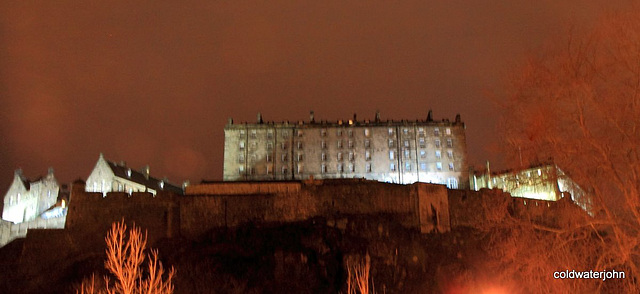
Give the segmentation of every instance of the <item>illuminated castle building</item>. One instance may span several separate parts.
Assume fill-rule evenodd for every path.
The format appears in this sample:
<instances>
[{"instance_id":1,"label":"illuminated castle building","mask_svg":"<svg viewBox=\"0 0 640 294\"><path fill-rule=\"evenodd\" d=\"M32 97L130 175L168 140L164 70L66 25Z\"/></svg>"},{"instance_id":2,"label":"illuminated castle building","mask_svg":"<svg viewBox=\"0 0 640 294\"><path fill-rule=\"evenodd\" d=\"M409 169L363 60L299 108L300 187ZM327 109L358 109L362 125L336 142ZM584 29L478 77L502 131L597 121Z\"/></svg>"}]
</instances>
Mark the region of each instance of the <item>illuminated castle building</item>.
<instances>
[{"instance_id":1,"label":"illuminated castle building","mask_svg":"<svg viewBox=\"0 0 640 294\"><path fill-rule=\"evenodd\" d=\"M134 192L148 192L154 195L159 191L169 191L178 194L183 194L182 188L171 184L167 179L160 180L149 176L150 168L147 166L139 171L134 170L129 167L123 162L118 164L105 159L102 153L101 153L97 162L86 182L86 192L102 192L104 196L109 192L125 192L131 194Z\"/></svg>"},{"instance_id":2,"label":"illuminated castle building","mask_svg":"<svg viewBox=\"0 0 640 294\"><path fill-rule=\"evenodd\" d=\"M244 123L234 124L231 118L225 128L224 167L223 181L260 181L314 179L351 178L361 178L391 183L408 184L419 182L444 184L451 188L458 189L467 188L468 172L466 151L465 128L458 115L453 122L446 120L434 121L430 112L425 120L407 121L381 120L378 112L373 121L368 120L358 121L355 117L351 120L332 122L315 120L313 111L309 120L295 123L283 122L264 122L259 113L257 123Z\"/></svg>"},{"instance_id":3,"label":"illuminated castle building","mask_svg":"<svg viewBox=\"0 0 640 294\"><path fill-rule=\"evenodd\" d=\"M47 175L34 181L27 180L23 175L21 169L15 170L14 179L9 189L4 198L4 203L2 219L10 222L17 223L27 222L35 219L50 208L57 202L59 186L54 176L53 168L50 168Z\"/></svg>"},{"instance_id":4,"label":"illuminated castle building","mask_svg":"<svg viewBox=\"0 0 640 294\"><path fill-rule=\"evenodd\" d=\"M566 196L571 197L571 200L586 211L591 212L591 201L587 193L557 166L554 164L542 164L523 169L516 171L501 172L492 174L488 169L485 172L471 175L470 180L470 184L472 189L477 191L483 188L497 188L509 193L514 197L551 201L557 201Z\"/></svg>"}]
</instances>

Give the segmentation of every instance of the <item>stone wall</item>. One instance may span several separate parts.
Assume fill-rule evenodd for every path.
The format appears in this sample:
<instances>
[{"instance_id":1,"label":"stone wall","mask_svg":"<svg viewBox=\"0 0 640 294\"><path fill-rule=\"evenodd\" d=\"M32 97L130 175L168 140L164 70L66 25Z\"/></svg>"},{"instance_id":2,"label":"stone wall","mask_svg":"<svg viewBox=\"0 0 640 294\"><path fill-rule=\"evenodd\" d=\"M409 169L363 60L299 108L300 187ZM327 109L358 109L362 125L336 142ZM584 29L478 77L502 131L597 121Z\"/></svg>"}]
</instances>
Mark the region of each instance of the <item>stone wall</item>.
<instances>
[{"instance_id":1,"label":"stone wall","mask_svg":"<svg viewBox=\"0 0 640 294\"><path fill-rule=\"evenodd\" d=\"M24 238L27 234L28 230L37 229L62 229L65 227L66 215L61 217L51 218L47 219L37 218L31 221L16 224L8 221L0 220L0 247L4 247L3 246L17 238Z\"/></svg>"},{"instance_id":2,"label":"stone wall","mask_svg":"<svg viewBox=\"0 0 640 294\"><path fill-rule=\"evenodd\" d=\"M147 230L149 242L153 242L161 238L179 235L179 209L175 199L177 195L161 192L154 196L150 193L140 192L135 192L130 195L122 192L109 192L105 198L101 192L85 192L82 184L74 183L68 209L66 228L82 235L95 236L97 232L104 232L98 235L104 237L111 227L112 223L124 220L130 225L134 224Z\"/></svg>"},{"instance_id":3,"label":"stone wall","mask_svg":"<svg viewBox=\"0 0 640 294\"><path fill-rule=\"evenodd\" d=\"M82 186L73 186L66 229L88 234L95 232L107 232L112 223L124 219L146 229L149 233L150 242L162 237L180 235L190 238L195 238L215 228L234 227L248 223L261 225L301 221L318 217L332 219L345 215L368 215L381 214L390 215L403 226L426 233L435 231L444 232L450 230L447 191L445 186L420 183L409 185L400 185L361 180L312 180L287 182L241 183L220 182L189 186L184 196L160 193L154 197L147 193L108 193L105 198L99 193L85 192Z\"/></svg>"},{"instance_id":4,"label":"stone wall","mask_svg":"<svg viewBox=\"0 0 640 294\"><path fill-rule=\"evenodd\" d=\"M442 185L419 183L408 185L389 184L374 181L347 179L257 183L237 182L218 182L193 185L187 188L186 195L160 194L154 196L147 193L109 193L103 198L101 193L84 192L83 188L73 188L66 228L75 231L84 232L88 235L108 231L112 223L124 219L146 229L151 242L160 238L180 235L189 238L196 238L216 228L235 227L250 223L259 226L303 221L314 218L323 218L329 221L335 221L349 215L387 215L404 227L425 233L449 231L453 227L467 226L478 227L489 221L498 221L507 214L552 223L558 220L552 215L560 213L557 202L512 198L509 194L497 189L476 191L462 190L450 190Z\"/></svg>"}]
</instances>

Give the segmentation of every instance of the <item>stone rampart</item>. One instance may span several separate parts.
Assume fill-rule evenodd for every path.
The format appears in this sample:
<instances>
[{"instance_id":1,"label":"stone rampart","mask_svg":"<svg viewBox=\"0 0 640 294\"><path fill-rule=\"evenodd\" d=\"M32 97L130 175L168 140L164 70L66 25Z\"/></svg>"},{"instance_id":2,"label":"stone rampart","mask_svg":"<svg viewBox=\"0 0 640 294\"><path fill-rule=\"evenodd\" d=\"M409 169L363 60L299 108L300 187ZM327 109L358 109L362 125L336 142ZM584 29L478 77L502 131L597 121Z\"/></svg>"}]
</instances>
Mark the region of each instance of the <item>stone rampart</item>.
<instances>
[{"instance_id":1,"label":"stone rampart","mask_svg":"<svg viewBox=\"0 0 640 294\"><path fill-rule=\"evenodd\" d=\"M13 240L17 238L24 238L29 230L36 229L64 229L66 220L66 215L64 216L46 219L39 218L39 217L31 221L15 224L15 223L3 220L0 220L0 247L2 247Z\"/></svg>"},{"instance_id":2,"label":"stone rampart","mask_svg":"<svg viewBox=\"0 0 640 294\"><path fill-rule=\"evenodd\" d=\"M95 236L97 232L104 232L97 235L102 239L111 227L112 223L124 220L130 225L135 225L145 229L148 234L149 243L161 238L179 235L179 210L174 193L160 192L154 197L151 193L137 192L130 194L119 192L109 192L105 197L100 193L85 192L82 184L74 184L70 198L66 225L66 229L73 231L79 235Z\"/></svg>"}]
</instances>

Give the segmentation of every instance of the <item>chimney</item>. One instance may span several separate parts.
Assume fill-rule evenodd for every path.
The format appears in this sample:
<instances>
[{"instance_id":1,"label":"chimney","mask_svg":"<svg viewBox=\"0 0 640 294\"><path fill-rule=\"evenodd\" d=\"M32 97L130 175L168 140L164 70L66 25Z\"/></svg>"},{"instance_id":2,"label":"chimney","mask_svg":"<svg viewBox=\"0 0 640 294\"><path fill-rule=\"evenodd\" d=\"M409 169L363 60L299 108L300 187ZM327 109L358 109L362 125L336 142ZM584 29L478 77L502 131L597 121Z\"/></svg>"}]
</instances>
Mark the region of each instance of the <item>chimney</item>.
<instances>
[{"instance_id":1,"label":"chimney","mask_svg":"<svg viewBox=\"0 0 640 294\"><path fill-rule=\"evenodd\" d=\"M358 120L356 119L357 117L356 113L355 112L353 115L353 119L354 123Z\"/></svg>"},{"instance_id":2,"label":"chimney","mask_svg":"<svg viewBox=\"0 0 640 294\"><path fill-rule=\"evenodd\" d=\"M22 169L19 168L15 170L14 174L17 176L22 177L23 175Z\"/></svg>"},{"instance_id":3,"label":"chimney","mask_svg":"<svg viewBox=\"0 0 640 294\"><path fill-rule=\"evenodd\" d=\"M431 108L428 112L427 121L429 122L433 121L432 112Z\"/></svg>"},{"instance_id":4,"label":"chimney","mask_svg":"<svg viewBox=\"0 0 640 294\"><path fill-rule=\"evenodd\" d=\"M143 170L141 171L144 176L148 181L149 177L150 169L149 165L147 165L141 169Z\"/></svg>"},{"instance_id":5,"label":"chimney","mask_svg":"<svg viewBox=\"0 0 640 294\"><path fill-rule=\"evenodd\" d=\"M233 123L233 119L232 118L228 118L228 125L232 125Z\"/></svg>"},{"instance_id":6,"label":"chimney","mask_svg":"<svg viewBox=\"0 0 640 294\"><path fill-rule=\"evenodd\" d=\"M459 123L461 122L461 118L460 114L457 114L455 118L455 123Z\"/></svg>"},{"instance_id":7,"label":"chimney","mask_svg":"<svg viewBox=\"0 0 640 294\"><path fill-rule=\"evenodd\" d=\"M381 111L377 110L375 116L375 122L380 122L380 112Z\"/></svg>"},{"instance_id":8,"label":"chimney","mask_svg":"<svg viewBox=\"0 0 640 294\"><path fill-rule=\"evenodd\" d=\"M257 122L258 124L262 124L263 122L262 116L260 112L258 112L257 115Z\"/></svg>"},{"instance_id":9,"label":"chimney","mask_svg":"<svg viewBox=\"0 0 640 294\"><path fill-rule=\"evenodd\" d=\"M310 111L310 122L313 123L315 122L314 115L314 111Z\"/></svg>"},{"instance_id":10,"label":"chimney","mask_svg":"<svg viewBox=\"0 0 640 294\"><path fill-rule=\"evenodd\" d=\"M51 167L49 167L48 170L48 175L53 176L54 174L54 169Z\"/></svg>"}]
</instances>

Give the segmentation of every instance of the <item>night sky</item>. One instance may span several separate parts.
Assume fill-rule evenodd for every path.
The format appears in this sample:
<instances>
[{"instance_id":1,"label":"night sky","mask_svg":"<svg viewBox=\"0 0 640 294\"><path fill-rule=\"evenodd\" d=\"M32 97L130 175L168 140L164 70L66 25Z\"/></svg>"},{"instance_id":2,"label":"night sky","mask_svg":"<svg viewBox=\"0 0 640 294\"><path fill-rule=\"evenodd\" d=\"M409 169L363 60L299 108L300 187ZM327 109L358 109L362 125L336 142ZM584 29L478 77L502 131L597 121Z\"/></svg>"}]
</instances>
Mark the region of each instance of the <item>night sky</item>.
<instances>
[{"instance_id":1,"label":"night sky","mask_svg":"<svg viewBox=\"0 0 640 294\"><path fill-rule=\"evenodd\" d=\"M267 121L308 120L309 111L314 109L316 120L350 119L356 112L358 119L373 119L376 110L380 110L382 119L425 119L430 108L435 119L454 118L458 112L466 124L470 165L481 165L486 159L498 163L496 126L497 108L491 98L499 100L499 90L508 69L545 44L548 39L567 31L568 25L583 26L592 24L600 12L624 7L628 1L595 0L431 1L148 1L36 1L0 1L0 193L4 195L13 177L13 171L20 167L30 179L45 174L51 165L61 183L88 177L102 151L109 160L125 162L137 169L149 163L152 177L167 177L176 184L184 180L221 179L223 164L223 127L230 116L235 122L254 121L259 111Z\"/></svg>"}]
</instances>

